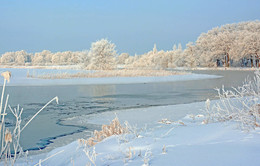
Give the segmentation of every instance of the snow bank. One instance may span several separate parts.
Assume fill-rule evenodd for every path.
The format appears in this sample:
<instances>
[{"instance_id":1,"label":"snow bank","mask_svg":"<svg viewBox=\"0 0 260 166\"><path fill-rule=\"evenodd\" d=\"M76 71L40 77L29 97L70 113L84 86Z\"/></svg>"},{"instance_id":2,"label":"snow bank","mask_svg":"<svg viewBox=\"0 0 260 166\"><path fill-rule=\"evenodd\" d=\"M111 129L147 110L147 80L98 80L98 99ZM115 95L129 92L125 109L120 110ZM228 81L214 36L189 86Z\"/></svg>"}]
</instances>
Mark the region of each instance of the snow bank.
<instances>
[{"instance_id":1,"label":"snow bank","mask_svg":"<svg viewBox=\"0 0 260 166\"><path fill-rule=\"evenodd\" d=\"M199 103L183 104L163 106L160 106L144 108L138 108L121 110L113 111L109 111L96 114L76 116L71 118L65 119L63 119L63 124L69 125L71 124L83 126L87 126L89 124L94 124L99 125L106 124L110 123L112 119L117 115L121 123L125 122L123 121L127 121L131 124L133 124L137 126L135 127L142 128L146 125L149 129L150 128L156 127L155 126L159 120L167 118L176 121L186 116L186 114L197 114L201 113L201 110L205 108L205 103L203 102L197 102Z\"/></svg>"},{"instance_id":2,"label":"snow bank","mask_svg":"<svg viewBox=\"0 0 260 166\"><path fill-rule=\"evenodd\" d=\"M100 84L119 84L142 83L149 83L166 82L183 81L192 80L205 79L209 79L220 78L221 76L210 75L202 74L197 74L175 75L171 76L155 77L119 77L97 78L84 78L62 79L57 79L51 80L32 78L27 78L26 76L28 71L31 75L33 73L37 74L60 73L65 73L63 72L71 73L84 72L88 72L90 71L76 70L67 70L45 69L35 69L31 70L27 69L17 69L12 68L8 69L0 69L1 73L2 72L7 70L12 72L12 76L11 80L8 86L35 86L58 85L77 85ZM0 79L3 79L2 76Z\"/></svg>"},{"instance_id":3,"label":"snow bank","mask_svg":"<svg viewBox=\"0 0 260 166\"><path fill-rule=\"evenodd\" d=\"M106 165L117 166L126 164L129 165L141 165L145 163L148 165L172 165L187 166L191 165L196 166L215 166L220 165L224 166L237 165L241 165L254 166L259 165L260 159L258 156L260 155L260 130L258 129L247 133L238 129L238 125L234 122L202 124L204 116L200 115L184 115L183 110L190 110L190 113L199 113L204 107L204 102L199 103L185 104L160 107L155 107L144 109L133 109L117 112L118 117L122 120L127 120L134 125L134 121L141 126L147 123L150 127L139 131L137 135L129 134L131 135L114 136L107 138L95 146L96 157L95 161L96 165ZM90 162L83 150L85 149L76 141L68 145L56 149L46 154L31 157L31 164L37 163L39 158L43 159L56 153L61 152L52 158L44 162L43 165L85 165ZM107 112L96 116L93 115L88 122L99 124L108 123L107 120L112 120L115 114ZM164 122L168 121L169 123L162 123L162 117Z\"/></svg>"}]
</instances>

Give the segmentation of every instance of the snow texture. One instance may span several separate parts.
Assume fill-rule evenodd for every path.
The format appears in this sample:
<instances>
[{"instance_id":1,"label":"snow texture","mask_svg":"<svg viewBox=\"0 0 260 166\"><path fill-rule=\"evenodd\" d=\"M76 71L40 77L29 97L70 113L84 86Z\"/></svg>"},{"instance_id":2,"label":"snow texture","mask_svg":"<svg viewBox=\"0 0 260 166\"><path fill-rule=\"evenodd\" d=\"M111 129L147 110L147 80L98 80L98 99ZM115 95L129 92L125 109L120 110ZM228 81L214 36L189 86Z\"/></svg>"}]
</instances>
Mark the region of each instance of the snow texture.
<instances>
[{"instance_id":1,"label":"snow texture","mask_svg":"<svg viewBox=\"0 0 260 166\"><path fill-rule=\"evenodd\" d=\"M139 132L138 136L132 134L120 136L112 136L95 145L95 152L96 156L95 165L106 165L117 166L126 164L129 165L148 165L169 165L187 166L191 165L196 166L221 166L240 165L255 166L259 165L260 159L258 156L260 155L260 130L258 129L248 132L244 132L238 129L238 125L234 122L218 123L213 123L205 125L201 123L205 117L199 114L191 114L184 116L183 110L189 110L194 113L198 113L205 107L204 102L197 103L148 108L140 112L140 109L134 109L116 112L120 120L129 120L130 123L139 122L139 126L149 124L149 128L144 128ZM77 140L70 144L56 149L48 153L29 157L33 164L36 164L40 158L43 159L56 153L62 152L42 163L42 165L85 165L90 163L84 152L84 147L79 144ZM92 118L89 122L100 124L107 124L107 119L113 120L114 116L109 112ZM169 123L158 123L163 119L168 118ZM139 117L145 117L141 122ZM182 116L181 120L175 120ZM130 112L132 116L128 118ZM25 161L20 160L21 163Z\"/></svg>"}]
</instances>

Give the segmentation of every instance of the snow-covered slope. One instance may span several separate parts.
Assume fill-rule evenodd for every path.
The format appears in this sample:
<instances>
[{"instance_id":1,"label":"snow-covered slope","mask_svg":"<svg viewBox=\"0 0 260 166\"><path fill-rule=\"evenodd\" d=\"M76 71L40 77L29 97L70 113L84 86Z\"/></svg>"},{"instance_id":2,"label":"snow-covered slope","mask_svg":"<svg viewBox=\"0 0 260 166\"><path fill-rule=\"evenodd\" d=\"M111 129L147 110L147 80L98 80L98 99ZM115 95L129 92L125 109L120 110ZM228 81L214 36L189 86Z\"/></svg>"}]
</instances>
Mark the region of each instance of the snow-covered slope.
<instances>
[{"instance_id":1,"label":"snow-covered slope","mask_svg":"<svg viewBox=\"0 0 260 166\"><path fill-rule=\"evenodd\" d=\"M203 102L200 103L196 103L180 105L175 105L164 107L154 107L146 110L140 113L140 109L131 110L132 114L137 117L135 121L133 116L129 117L130 122L139 122L139 126L144 125L142 130L134 134L119 136L113 136L106 139L96 145L95 149L96 156L95 165L113 165L117 166L122 165L153 165L204 166L223 166L238 165L257 166L260 162L260 129L248 132L241 131L235 122L202 124L204 117L201 115L196 116L190 115L183 116L181 113L184 108L199 113L204 106ZM47 154L43 154L39 156L31 156L32 164L37 163L40 158L44 159L60 151L60 153L48 160L42 163L42 165L84 165L91 163L85 154L84 150L84 146L80 145L77 140L68 145L54 150ZM107 123L107 119L113 115L110 113L104 113L103 115L95 118L100 120L95 121L94 118L88 122L100 124ZM117 112L119 118L128 120L127 116L130 110ZM141 124L137 115L139 111L139 117L145 117ZM149 127L144 128L146 122ZM94 152L92 147L89 152ZM175 120L180 117L183 117L179 120ZM159 123L163 118L163 123Z\"/></svg>"}]
</instances>

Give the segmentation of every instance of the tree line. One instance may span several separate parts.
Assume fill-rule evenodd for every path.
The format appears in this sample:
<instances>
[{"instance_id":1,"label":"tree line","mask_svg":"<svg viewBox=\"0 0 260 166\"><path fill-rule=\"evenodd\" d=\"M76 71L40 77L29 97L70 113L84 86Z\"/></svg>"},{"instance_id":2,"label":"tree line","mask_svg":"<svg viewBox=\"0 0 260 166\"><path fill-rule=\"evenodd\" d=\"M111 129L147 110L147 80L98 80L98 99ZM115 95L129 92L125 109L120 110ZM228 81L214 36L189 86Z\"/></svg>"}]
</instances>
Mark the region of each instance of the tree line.
<instances>
[{"instance_id":1,"label":"tree line","mask_svg":"<svg viewBox=\"0 0 260 166\"><path fill-rule=\"evenodd\" d=\"M92 43L90 50L78 51L74 52L68 51L52 53L51 51L45 50L41 52L33 53L29 53L25 51L7 52L1 55L1 64L8 65L24 65L28 66L33 65L82 65L85 69L103 70L112 69L120 67L124 68L157 69L162 69L180 67L228 67L232 66L237 67L260 67L259 59L260 51L260 21L256 20L257 21L252 21L229 24L213 28L206 33L202 33L194 43L189 42L183 50L180 43L178 46L174 45L172 49L166 51L162 50L158 51L155 43L153 50L141 55L130 56L128 53L123 53L119 55L116 51L116 45L106 39L102 39Z\"/></svg>"}]
</instances>

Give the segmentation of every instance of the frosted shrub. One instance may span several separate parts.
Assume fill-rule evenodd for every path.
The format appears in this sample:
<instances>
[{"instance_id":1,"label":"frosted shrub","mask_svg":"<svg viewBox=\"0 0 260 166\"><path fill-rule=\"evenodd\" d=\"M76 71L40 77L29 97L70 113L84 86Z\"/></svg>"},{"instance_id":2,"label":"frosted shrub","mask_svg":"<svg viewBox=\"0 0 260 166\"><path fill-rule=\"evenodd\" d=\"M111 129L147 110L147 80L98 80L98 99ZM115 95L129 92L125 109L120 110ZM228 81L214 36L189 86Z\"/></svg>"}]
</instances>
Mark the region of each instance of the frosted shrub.
<instances>
[{"instance_id":1,"label":"frosted shrub","mask_svg":"<svg viewBox=\"0 0 260 166\"><path fill-rule=\"evenodd\" d=\"M205 123L217 121L226 121L230 120L239 122L241 128L247 130L251 129L255 129L256 127L260 127L260 73L257 69L253 80L246 79L243 85L239 87L235 88L231 90L225 90L223 86L222 89L216 89L218 93L219 101L215 104L211 106L209 99L206 102L206 107L207 119L203 121Z\"/></svg>"}]
</instances>

